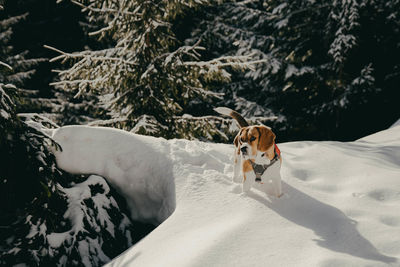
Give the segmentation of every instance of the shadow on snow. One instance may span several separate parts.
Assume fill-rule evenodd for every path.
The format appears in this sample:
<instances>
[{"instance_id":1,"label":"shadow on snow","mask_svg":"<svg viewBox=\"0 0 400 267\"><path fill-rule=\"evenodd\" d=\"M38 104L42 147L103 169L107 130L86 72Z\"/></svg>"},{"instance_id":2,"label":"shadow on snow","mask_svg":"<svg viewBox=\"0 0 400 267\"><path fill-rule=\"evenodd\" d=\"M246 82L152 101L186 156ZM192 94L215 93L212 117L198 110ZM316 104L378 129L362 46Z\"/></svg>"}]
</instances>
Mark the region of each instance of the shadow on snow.
<instances>
[{"instance_id":1,"label":"shadow on snow","mask_svg":"<svg viewBox=\"0 0 400 267\"><path fill-rule=\"evenodd\" d=\"M382 254L365 238L359 233L356 227L357 222L347 217L343 212L336 208L327 204L321 202L316 199L309 196L282 181L283 190L285 193L286 198L278 200L274 199L271 202L269 199L251 192L247 195L263 204L275 212L288 220L311 230L320 237L315 242L320 246L336 252L348 254L357 257L387 263L392 263L397 262L396 258L387 256Z\"/></svg>"}]
</instances>

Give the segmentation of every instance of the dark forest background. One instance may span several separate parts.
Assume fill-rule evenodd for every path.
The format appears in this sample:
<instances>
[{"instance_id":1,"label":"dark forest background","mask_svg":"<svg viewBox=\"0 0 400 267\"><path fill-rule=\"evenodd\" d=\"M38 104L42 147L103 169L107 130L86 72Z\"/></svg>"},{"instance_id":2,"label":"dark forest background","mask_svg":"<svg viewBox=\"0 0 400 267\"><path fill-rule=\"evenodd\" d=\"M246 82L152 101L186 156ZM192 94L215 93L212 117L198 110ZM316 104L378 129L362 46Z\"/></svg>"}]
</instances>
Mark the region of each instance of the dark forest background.
<instances>
[{"instance_id":1,"label":"dark forest background","mask_svg":"<svg viewBox=\"0 0 400 267\"><path fill-rule=\"evenodd\" d=\"M387 128L400 118L399 98L400 70L400 1L340 1L272 0L219 2L215 1L132 1L124 6L113 0L77 2L48 0L1 0L0 5L0 138L1 169L0 266L25 262L30 265L48 264L83 265L79 242L83 240L105 254L103 258L94 253L89 256L91 265L100 265L117 255L154 227L130 221L124 202L107 184L93 178L73 176L57 169L50 147L56 146L45 133L45 129L71 124L107 125L137 133L170 138L183 138L231 143L237 128L232 120L219 117L212 109L218 106L227 106L238 111L253 123L265 123L276 132L278 142L301 140L328 140L351 141ZM69 232L73 226L64 215L68 207L68 189L82 182L93 196L100 195L109 200L107 211L118 234L112 236L105 228L104 222L93 219L99 208L89 199L82 202L82 211L87 219L80 232L70 232L61 247L55 247L49 242L51 234ZM103 6L120 12L106 13ZM112 199L117 199L118 206L112 206Z\"/></svg>"}]
</instances>

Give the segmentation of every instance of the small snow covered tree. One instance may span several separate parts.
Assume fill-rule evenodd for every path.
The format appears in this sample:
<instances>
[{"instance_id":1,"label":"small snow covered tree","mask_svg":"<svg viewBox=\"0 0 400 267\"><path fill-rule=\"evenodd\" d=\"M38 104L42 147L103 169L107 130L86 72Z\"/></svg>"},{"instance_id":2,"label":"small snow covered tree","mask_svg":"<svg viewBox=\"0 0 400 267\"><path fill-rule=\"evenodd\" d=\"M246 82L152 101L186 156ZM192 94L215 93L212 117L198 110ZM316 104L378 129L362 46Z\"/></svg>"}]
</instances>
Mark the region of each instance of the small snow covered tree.
<instances>
[{"instance_id":1,"label":"small snow covered tree","mask_svg":"<svg viewBox=\"0 0 400 267\"><path fill-rule=\"evenodd\" d=\"M22 16L9 16L0 19L0 59L5 61L0 61L0 163L0 266L12 266L20 264L31 266L99 266L107 262L130 246L150 229L138 230L141 225L137 223L133 225L123 208L119 204L124 201L114 199L118 195L107 184L103 178L95 176L88 177L71 176L58 169L52 151L60 148L47 134L51 128L58 127L52 121L40 115L32 113L17 114L26 98L21 99L20 94L25 92L24 88L25 82L35 70L24 72L25 68L33 67L38 60L25 60L26 52L16 54L14 48L10 43L15 25L26 18L26 14ZM10 81L17 83L19 87L6 83Z\"/></svg>"},{"instance_id":2,"label":"small snow covered tree","mask_svg":"<svg viewBox=\"0 0 400 267\"><path fill-rule=\"evenodd\" d=\"M70 69L59 72L60 81L52 84L68 90L76 90L76 96L85 95L88 91L97 93L102 96L102 105L109 110L113 120L107 122L113 122L126 129L132 129L136 132L168 137L176 137L184 128L179 122L186 121L185 113L190 113L188 106L190 102L196 100L204 103L208 100L221 95L211 91L207 85L211 82L225 82L231 79L230 74L224 69L228 66L234 68L245 68L250 66L247 56L226 56L206 61L200 61L202 49L197 42L191 45L181 45L175 36L173 28L174 21L178 15L182 15L186 10L209 4L212 1L169 1L165 0L149 1L140 0L136 1L98 0L88 2L82 0L73 2L81 6L83 10L88 12L90 20L97 23L101 22L105 26L90 34L113 41L113 46L102 50L67 53L60 51L61 55L52 60L72 61L73 65Z\"/></svg>"},{"instance_id":3,"label":"small snow covered tree","mask_svg":"<svg viewBox=\"0 0 400 267\"><path fill-rule=\"evenodd\" d=\"M0 175L0 266L13 266L19 264L24 264L30 266L99 266L106 263L133 244L141 235L124 212L117 203L114 192L107 184L103 178L97 176L83 177L74 177L63 172L56 167L54 156L50 150L62 149L49 138L43 129L54 128L54 124L45 118L35 114L26 115L20 119L16 114L16 107L14 102L18 101L17 90L13 85L0 83L0 160L1 164Z\"/></svg>"},{"instance_id":4,"label":"small snow covered tree","mask_svg":"<svg viewBox=\"0 0 400 267\"><path fill-rule=\"evenodd\" d=\"M55 169L54 159L50 155L48 148L44 143L45 139L49 139L43 134L23 123L17 116L15 112L16 87L9 84L7 85L0 83L0 135L1 139L0 144L0 159L2 163L0 191L1 191L1 238L1 265L12 265L18 263L18 261L8 260L6 255L15 256L19 250L23 249L23 253L30 253L25 249L27 244L18 243L17 238L30 233L23 229L31 218L35 220L41 219L43 214L40 215L36 214L44 210L43 205L48 205L50 198L58 203L60 195L54 194L56 187L52 176L58 174ZM53 219L55 215L48 211L42 219ZM17 249L14 253L10 250ZM38 241L32 238L32 242ZM27 217L29 213L32 217ZM32 209L27 210L28 206Z\"/></svg>"}]
</instances>

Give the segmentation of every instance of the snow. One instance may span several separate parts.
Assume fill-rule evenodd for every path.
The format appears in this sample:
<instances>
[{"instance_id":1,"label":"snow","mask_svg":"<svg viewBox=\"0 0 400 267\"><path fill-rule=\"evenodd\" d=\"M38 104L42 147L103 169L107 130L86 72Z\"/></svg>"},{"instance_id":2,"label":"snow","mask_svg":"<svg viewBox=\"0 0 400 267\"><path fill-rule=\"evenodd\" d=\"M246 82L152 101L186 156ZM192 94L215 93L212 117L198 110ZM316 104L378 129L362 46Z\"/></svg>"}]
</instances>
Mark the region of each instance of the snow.
<instances>
[{"instance_id":1,"label":"snow","mask_svg":"<svg viewBox=\"0 0 400 267\"><path fill-rule=\"evenodd\" d=\"M284 195L280 198L271 197L254 187L247 195L241 192L241 185L232 182L233 168L233 146L182 140L167 140L127 133L113 129L81 127L77 126L60 128L53 134L64 150L56 154L58 165L68 171L102 175L136 205L130 207L140 209L134 214L137 219L149 220L151 215L162 224L138 243L110 262L108 266L400 266L400 126L396 125L386 130L353 142L294 142L278 144L282 152L283 162L281 171ZM163 199L170 203L169 208L159 217L160 203ZM147 209L147 213L143 211L141 205ZM124 175L117 176L127 170Z\"/></svg>"},{"instance_id":2,"label":"snow","mask_svg":"<svg viewBox=\"0 0 400 267\"><path fill-rule=\"evenodd\" d=\"M285 80L287 80L293 76L298 76L298 77L308 73L312 73L314 72L313 68L305 66L305 67L298 68L295 66L291 64L288 64L286 71L285 78Z\"/></svg>"},{"instance_id":3,"label":"snow","mask_svg":"<svg viewBox=\"0 0 400 267\"><path fill-rule=\"evenodd\" d=\"M67 259L65 255L71 256L77 253L81 261L84 266L99 266L110 261L109 256L105 254L104 243L109 241L108 233L115 238L116 232L126 234L126 241L121 241L132 245L130 234L130 222L126 215L121 213L121 222L111 218L110 210L114 211L119 210L118 205L113 197L106 197L111 189L103 178L96 175L90 175L84 182L74 184L72 187L57 187L65 195L68 202L67 209L64 214L64 218L70 222L71 227L67 227L66 232L54 232L46 234L45 230L42 236L46 238L49 245L48 252L50 256L55 258L59 257L56 266L66 266ZM100 233L94 236L89 233ZM97 190L93 190L96 185Z\"/></svg>"},{"instance_id":4,"label":"snow","mask_svg":"<svg viewBox=\"0 0 400 267\"><path fill-rule=\"evenodd\" d=\"M64 215L67 218L72 222L73 227L69 232L77 233L83 229L85 229L84 222L85 224L85 211L81 209L82 203L87 199L92 199L94 207L98 214L96 216L98 219L100 224L114 237L114 225L110 219L108 214L105 209L106 208L111 209L110 204L114 204L116 207L115 203L108 203L114 201L113 199L107 199L103 196L109 192L109 188L105 181L100 177L92 174L86 181L69 188L64 188L63 191L68 197L68 208ZM100 184L105 191L104 194L98 194L92 196L90 186L94 184ZM63 233L53 233L50 237L49 243L53 243L56 248L59 243Z\"/></svg>"},{"instance_id":5,"label":"snow","mask_svg":"<svg viewBox=\"0 0 400 267\"><path fill-rule=\"evenodd\" d=\"M4 118L5 119L9 119L10 115L5 111L6 110L0 109L0 116Z\"/></svg>"},{"instance_id":6,"label":"snow","mask_svg":"<svg viewBox=\"0 0 400 267\"><path fill-rule=\"evenodd\" d=\"M400 124L400 119L396 121L391 127L399 126Z\"/></svg>"},{"instance_id":7,"label":"snow","mask_svg":"<svg viewBox=\"0 0 400 267\"><path fill-rule=\"evenodd\" d=\"M57 163L60 168L68 172L76 174L96 174L106 178L127 199L127 203L130 208L132 218L157 224L165 220L173 211L175 207L175 189L171 163L168 157L169 149L165 140L159 139L133 134L120 130L102 127L72 126L67 126L54 130L53 139L62 146L62 151L55 151Z\"/></svg>"}]
</instances>

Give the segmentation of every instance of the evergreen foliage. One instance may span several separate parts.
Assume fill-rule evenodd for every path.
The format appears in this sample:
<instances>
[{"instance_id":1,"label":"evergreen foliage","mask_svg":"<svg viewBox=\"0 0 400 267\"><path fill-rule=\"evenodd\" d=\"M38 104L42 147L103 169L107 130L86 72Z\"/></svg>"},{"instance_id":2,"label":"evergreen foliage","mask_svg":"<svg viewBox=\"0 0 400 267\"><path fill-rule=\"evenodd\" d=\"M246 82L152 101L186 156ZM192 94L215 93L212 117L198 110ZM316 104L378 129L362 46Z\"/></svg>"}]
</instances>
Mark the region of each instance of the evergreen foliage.
<instances>
[{"instance_id":1,"label":"evergreen foliage","mask_svg":"<svg viewBox=\"0 0 400 267\"><path fill-rule=\"evenodd\" d=\"M30 24L40 21L45 25L49 24L36 12L35 1L6 1L4 13L0 13L0 160L1 164L0 179L1 210L0 221L0 266L11 266L22 263L31 266L99 266L121 253L155 227L129 221L122 198L108 186L104 179L96 176L82 177L68 175L57 168L52 150L60 148L47 135L48 129L59 127L46 117L64 122L86 122L92 119L87 116L93 113L93 98L86 96L86 103L69 103L68 95L60 92L46 92L48 85L43 86L34 76L50 70L45 58L34 58L44 50L50 52L37 43L23 41L23 34L29 35ZM47 117L32 113L16 114L22 111L40 111ZM39 8L51 4L43 1L38 4ZM27 5L30 12L19 15ZM31 90L36 86L40 87L36 90Z\"/></svg>"},{"instance_id":2,"label":"evergreen foliage","mask_svg":"<svg viewBox=\"0 0 400 267\"><path fill-rule=\"evenodd\" d=\"M28 265L95 266L104 264L138 240L138 229L142 227L129 221L124 203L102 177L80 177L67 174L57 168L52 151L59 148L47 134L59 124L111 125L137 133L172 138L183 138L231 142L238 129L234 120L213 116L213 106L228 106L240 112L253 124L262 123L273 127L280 141L301 139L321 139L352 140L387 127L400 117L398 106L400 75L400 1L348 0L321 1L299 0L255 0L220 2L209 0L148 1L86 0L69 1L43 0L0 0L0 161L2 167L0 171L0 266L24 263ZM57 77L49 70L59 68ZM94 37L99 41L90 40L84 33ZM153 226L144 226L147 233Z\"/></svg>"},{"instance_id":3,"label":"evergreen foliage","mask_svg":"<svg viewBox=\"0 0 400 267\"><path fill-rule=\"evenodd\" d=\"M228 82L232 76L223 68L229 66L236 69L251 67L247 56L232 57L228 56L221 57L207 61L200 61L202 48L198 43L181 46L177 40L173 31L174 19L188 9L209 4L209 1L127 1L122 3L115 1L91 1L88 6L84 6L85 1L75 2L88 12L91 21L100 21L104 23L104 27L92 33L103 38L108 37L114 41L114 46L102 50L67 53L59 51L61 55L52 60L73 61L73 65L70 69L59 72L61 81L52 84L71 90L77 90L76 96L84 95L89 91L102 95L103 105L112 117L115 123L126 129L132 129L137 124L150 123L145 127L141 127L139 132L168 138L175 137L183 137L177 135L180 125L176 120L186 120L182 115L187 112L190 101L194 99L203 103L221 95L208 90L207 84L211 82Z\"/></svg>"},{"instance_id":4,"label":"evergreen foliage","mask_svg":"<svg viewBox=\"0 0 400 267\"><path fill-rule=\"evenodd\" d=\"M3 62L2 67L3 70L0 75L0 81L4 83L11 83L21 88L28 79L33 75L35 71L34 67L41 61L44 59L27 59L25 58L28 51L16 52L13 46L10 45L10 41L12 37L13 31L13 27L22 21L25 20L28 15L27 13L15 16L1 19L0 16L0 57Z\"/></svg>"},{"instance_id":5,"label":"evergreen foliage","mask_svg":"<svg viewBox=\"0 0 400 267\"><path fill-rule=\"evenodd\" d=\"M289 2L283 1L246 1L232 2L207 9L192 22L195 27L190 31L192 36L185 41L190 44L200 37L204 46L216 56L253 54L256 58L268 60L268 64L258 65L256 70L249 70L243 74L237 73L233 82L224 87L220 92L231 98L223 101L245 114L254 112L258 108L264 114L271 112L286 121L284 131L277 134L282 138L290 140L308 138L325 139L330 138L347 140L362 136L388 126L400 116L395 99L399 95L395 85L399 78L397 50L400 44L399 36L399 1L334 1L314 1L298 0ZM248 105L238 106L238 97L243 98Z\"/></svg>"},{"instance_id":6,"label":"evergreen foliage","mask_svg":"<svg viewBox=\"0 0 400 267\"><path fill-rule=\"evenodd\" d=\"M55 0L5 0L4 8L0 15L0 35L5 37L0 39L0 59L11 65L12 69L7 70L3 69L3 75L0 79L3 83L13 83L19 90L21 101L17 108L17 112L33 112L40 113L61 125L86 123L96 117L101 119L101 111L92 103L98 101L92 96L86 96L80 100L73 99L73 95L64 91L56 90L48 84L55 79L56 73L52 72L52 69L61 67L59 63L51 63L48 59L54 56L54 52L43 47L43 45L52 45L68 51L78 50L91 43L84 33L86 29L85 18L77 7L68 1L57 4Z\"/></svg>"},{"instance_id":7,"label":"evergreen foliage","mask_svg":"<svg viewBox=\"0 0 400 267\"><path fill-rule=\"evenodd\" d=\"M22 121L16 114L14 101L18 100L15 86L0 84L0 160L2 164L0 175L0 206L2 212L0 216L0 265L7 266L24 263L30 266L98 266L107 262L137 241L141 234L136 232L140 225L134 225L117 203L114 197L116 193L112 191L103 178L94 176L80 178L69 175L59 170L56 166L55 159L51 149L62 149L47 136L44 129L48 127L56 127L53 123L47 119L34 114L25 114Z\"/></svg>"}]
</instances>

